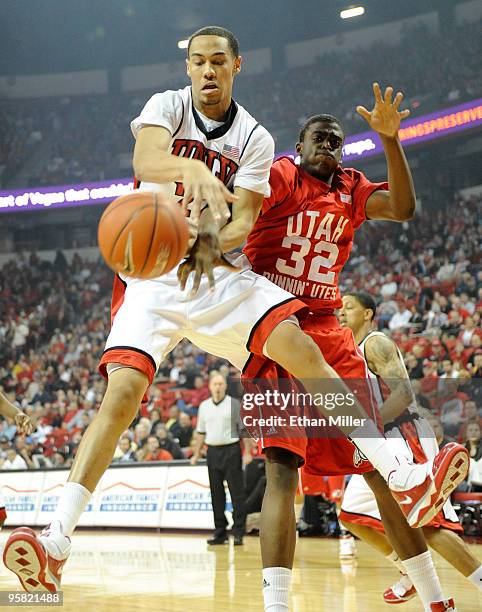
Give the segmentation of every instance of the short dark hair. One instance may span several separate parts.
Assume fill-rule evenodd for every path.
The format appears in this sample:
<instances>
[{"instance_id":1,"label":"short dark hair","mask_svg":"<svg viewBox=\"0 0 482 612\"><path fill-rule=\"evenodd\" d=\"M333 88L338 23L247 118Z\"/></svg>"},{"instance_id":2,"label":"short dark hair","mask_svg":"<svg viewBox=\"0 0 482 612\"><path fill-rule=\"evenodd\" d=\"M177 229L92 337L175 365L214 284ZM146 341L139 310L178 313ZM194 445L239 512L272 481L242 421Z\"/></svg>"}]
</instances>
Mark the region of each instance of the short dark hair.
<instances>
[{"instance_id":1,"label":"short dark hair","mask_svg":"<svg viewBox=\"0 0 482 612\"><path fill-rule=\"evenodd\" d=\"M234 57L237 58L239 55L239 44L237 39L233 33L225 28L217 26L207 26L202 28L201 28L192 34L189 39L187 50L187 54L189 57L189 54L192 42L196 37L201 36L208 35L217 36L227 39L229 47L232 52Z\"/></svg>"},{"instance_id":2,"label":"short dark hair","mask_svg":"<svg viewBox=\"0 0 482 612\"><path fill-rule=\"evenodd\" d=\"M332 115L328 114L319 114L313 116L308 119L302 128L299 135L299 142L303 142L307 129L314 123L320 122L331 123L337 124L341 129L344 134L343 127L339 119Z\"/></svg>"},{"instance_id":3,"label":"short dark hair","mask_svg":"<svg viewBox=\"0 0 482 612\"><path fill-rule=\"evenodd\" d=\"M343 295L352 297L358 301L364 308L372 311L372 320L375 319L377 306L375 301L373 297L369 294L360 290L359 292L352 292L346 293Z\"/></svg>"}]
</instances>

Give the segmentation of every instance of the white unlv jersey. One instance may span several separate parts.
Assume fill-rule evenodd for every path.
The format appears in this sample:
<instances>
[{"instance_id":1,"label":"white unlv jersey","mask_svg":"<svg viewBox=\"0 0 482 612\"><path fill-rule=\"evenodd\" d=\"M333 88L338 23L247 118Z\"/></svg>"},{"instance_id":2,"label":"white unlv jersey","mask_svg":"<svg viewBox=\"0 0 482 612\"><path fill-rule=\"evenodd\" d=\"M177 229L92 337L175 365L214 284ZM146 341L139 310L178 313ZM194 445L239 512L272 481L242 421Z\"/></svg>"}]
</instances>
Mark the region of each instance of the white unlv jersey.
<instances>
[{"instance_id":1,"label":"white unlv jersey","mask_svg":"<svg viewBox=\"0 0 482 612\"><path fill-rule=\"evenodd\" d=\"M139 116L131 122L131 128L135 138L143 126L150 125L161 126L167 129L172 135L169 152L175 155L204 161L211 170L228 188L232 189L237 186L269 196L269 173L274 155L274 142L268 131L264 128L241 106L233 100L229 109L227 121L223 123L211 121L201 115L194 107L192 100L191 87L187 86L183 89L175 91L171 90L153 95L147 103ZM182 183L170 183L162 185L155 183L142 183L139 189L153 191L162 190L180 200L184 192Z\"/></svg>"}]
</instances>

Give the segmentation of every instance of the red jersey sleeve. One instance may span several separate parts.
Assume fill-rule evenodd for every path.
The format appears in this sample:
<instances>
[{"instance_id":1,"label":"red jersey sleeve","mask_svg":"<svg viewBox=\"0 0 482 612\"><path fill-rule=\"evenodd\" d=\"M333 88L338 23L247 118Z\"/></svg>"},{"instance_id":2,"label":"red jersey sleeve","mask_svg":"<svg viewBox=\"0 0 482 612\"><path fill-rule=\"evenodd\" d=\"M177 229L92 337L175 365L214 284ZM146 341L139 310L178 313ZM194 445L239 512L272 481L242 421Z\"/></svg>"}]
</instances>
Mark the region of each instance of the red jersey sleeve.
<instances>
[{"instance_id":1,"label":"red jersey sleeve","mask_svg":"<svg viewBox=\"0 0 482 612\"><path fill-rule=\"evenodd\" d=\"M271 168L269 182L271 191L270 196L264 199L261 213L265 213L275 206L282 203L288 197L293 193L295 186L297 172L297 168L291 158L283 157L274 162Z\"/></svg>"},{"instance_id":2,"label":"red jersey sleeve","mask_svg":"<svg viewBox=\"0 0 482 612\"><path fill-rule=\"evenodd\" d=\"M352 218L353 226L355 230L359 228L363 222L367 220L366 215L366 204L367 200L372 193L377 190L388 190L389 186L387 182L376 183L369 181L363 173L353 169L347 169L346 171L351 175L352 181L352 187L351 191L352 199L352 204L351 208L352 212Z\"/></svg>"}]
</instances>

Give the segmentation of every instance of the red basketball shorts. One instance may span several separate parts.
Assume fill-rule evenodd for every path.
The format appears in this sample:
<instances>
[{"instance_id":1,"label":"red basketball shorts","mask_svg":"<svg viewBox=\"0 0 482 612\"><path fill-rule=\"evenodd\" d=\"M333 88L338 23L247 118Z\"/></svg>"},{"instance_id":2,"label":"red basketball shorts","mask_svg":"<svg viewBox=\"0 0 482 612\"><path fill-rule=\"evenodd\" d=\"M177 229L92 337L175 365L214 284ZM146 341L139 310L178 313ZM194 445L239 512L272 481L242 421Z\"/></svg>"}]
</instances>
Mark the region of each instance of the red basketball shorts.
<instances>
[{"instance_id":1,"label":"red basketball shorts","mask_svg":"<svg viewBox=\"0 0 482 612\"><path fill-rule=\"evenodd\" d=\"M280 431L281 435L277 435L276 419L267 420L267 424L256 428L247 427L250 434L259 439L262 449L273 447L286 449L298 455L303 472L313 475L332 475L361 473L372 471L373 467L364 457L350 440L336 427L321 428L308 434L301 424L299 428ZM357 395L369 418L373 419L381 430L381 421L367 383L367 366L350 329L341 327L334 315L309 312L298 316L301 328L316 342L326 360L351 389L357 387ZM283 391L288 391L291 385L296 386L297 382L282 368L267 358L252 356L243 373L243 382L248 390L252 384L263 383L263 379L272 381L279 380L283 387ZM265 417L273 416L273 407L256 406L259 416L256 423ZM292 406L288 409L296 412L300 407ZM317 410L311 409L310 414L320 414Z\"/></svg>"}]
</instances>

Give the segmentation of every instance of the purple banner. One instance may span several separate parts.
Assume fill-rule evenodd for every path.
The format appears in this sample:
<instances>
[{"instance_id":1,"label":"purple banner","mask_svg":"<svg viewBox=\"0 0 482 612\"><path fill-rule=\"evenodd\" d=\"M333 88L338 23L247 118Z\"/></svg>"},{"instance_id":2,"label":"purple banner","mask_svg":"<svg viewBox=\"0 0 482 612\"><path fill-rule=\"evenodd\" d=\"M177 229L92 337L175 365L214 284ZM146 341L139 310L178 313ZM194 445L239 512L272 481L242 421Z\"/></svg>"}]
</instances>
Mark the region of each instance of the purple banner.
<instances>
[{"instance_id":1,"label":"purple banner","mask_svg":"<svg viewBox=\"0 0 482 612\"><path fill-rule=\"evenodd\" d=\"M25 211L39 210L49 208L59 209L75 206L107 203L120 196L129 193L133 188L133 179L112 179L114 180L73 185L51 186L11 191L0 191L0 212Z\"/></svg>"},{"instance_id":2,"label":"purple banner","mask_svg":"<svg viewBox=\"0 0 482 612\"><path fill-rule=\"evenodd\" d=\"M133 187L133 179L116 179L109 181L71 185L43 187L10 191L0 191L0 212L28 211L52 208L56 209L76 206L106 203L131 191ZM399 132L400 140L405 147L482 125L482 98L412 119L405 120ZM343 149L343 158L345 162L377 155L383 153L383 147L377 134L373 130L346 137ZM297 157L295 150L289 150L276 155L276 157L286 156Z\"/></svg>"},{"instance_id":3,"label":"purple banner","mask_svg":"<svg viewBox=\"0 0 482 612\"><path fill-rule=\"evenodd\" d=\"M482 124L482 98L415 118L404 120L399 133L400 140L404 146L409 146L475 127ZM345 162L377 155L383 153L383 148L379 137L374 131L368 131L347 137L343 148L343 161ZM275 155L277 157L286 156L297 157L296 151L290 150Z\"/></svg>"}]
</instances>

